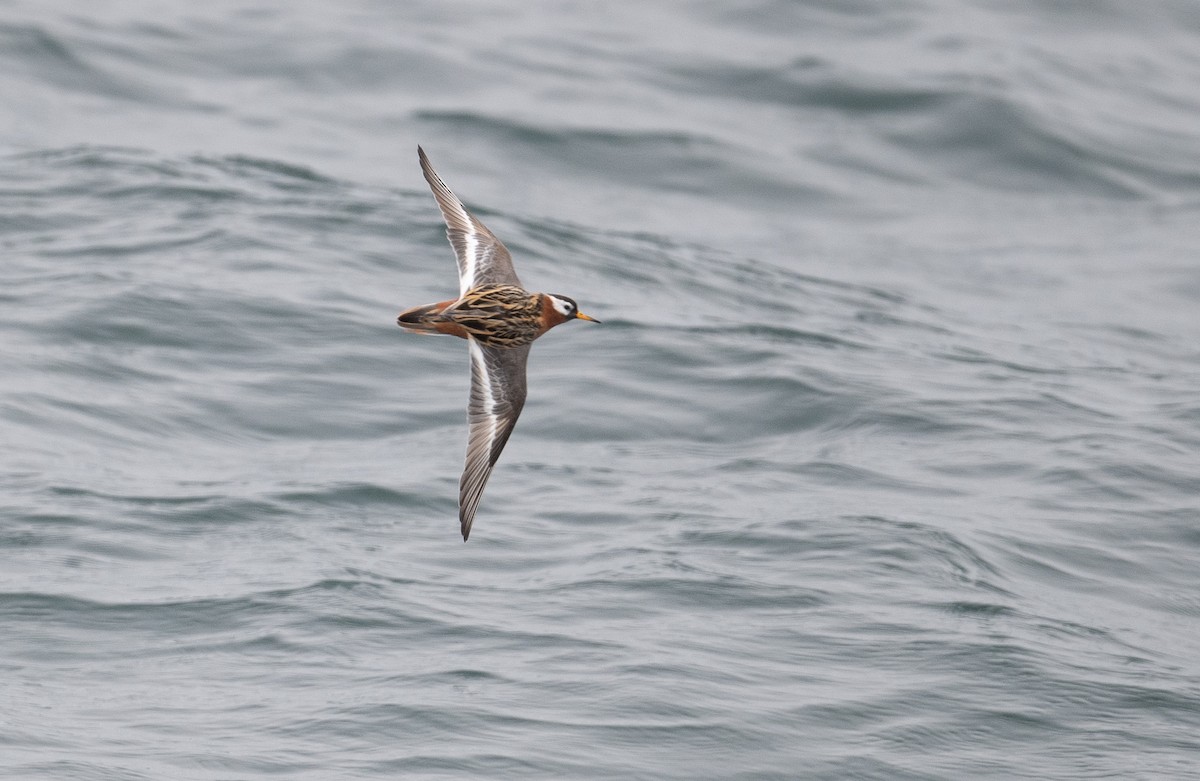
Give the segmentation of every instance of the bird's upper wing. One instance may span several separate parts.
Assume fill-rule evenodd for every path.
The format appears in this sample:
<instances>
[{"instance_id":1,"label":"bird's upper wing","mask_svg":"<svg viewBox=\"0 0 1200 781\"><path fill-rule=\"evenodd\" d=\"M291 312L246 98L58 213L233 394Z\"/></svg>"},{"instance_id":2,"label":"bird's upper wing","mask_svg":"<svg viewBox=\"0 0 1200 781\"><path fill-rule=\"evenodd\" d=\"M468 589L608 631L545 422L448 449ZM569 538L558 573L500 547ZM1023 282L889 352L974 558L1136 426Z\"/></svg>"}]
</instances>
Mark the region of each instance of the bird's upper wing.
<instances>
[{"instance_id":1,"label":"bird's upper wing","mask_svg":"<svg viewBox=\"0 0 1200 781\"><path fill-rule=\"evenodd\" d=\"M472 377L468 416L469 432L465 467L460 483L460 523L464 542L467 538L484 488L494 466L514 427L526 397L526 366L530 345L512 348L492 348L481 345L476 339L469 338Z\"/></svg>"},{"instance_id":2,"label":"bird's upper wing","mask_svg":"<svg viewBox=\"0 0 1200 781\"><path fill-rule=\"evenodd\" d=\"M511 255L504 245L480 221L470 214L434 170L423 150L418 146L418 154L422 171L442 212L447 228L447 236L456 254L459 268L460 296L472 288L484 284L508 284L521 286L512 265Z\"/></svg>"}]
</instances>

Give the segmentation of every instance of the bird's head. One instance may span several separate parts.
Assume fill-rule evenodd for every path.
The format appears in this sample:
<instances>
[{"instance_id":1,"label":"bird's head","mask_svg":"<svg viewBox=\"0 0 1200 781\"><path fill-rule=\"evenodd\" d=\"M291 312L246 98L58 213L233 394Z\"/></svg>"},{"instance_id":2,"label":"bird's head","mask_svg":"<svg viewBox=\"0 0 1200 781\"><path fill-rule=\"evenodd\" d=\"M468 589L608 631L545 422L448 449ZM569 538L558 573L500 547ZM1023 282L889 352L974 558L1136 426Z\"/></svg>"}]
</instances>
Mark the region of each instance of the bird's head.
<instances>
[{"instance_id":1,"label":"bird's head","mask_svg":"<svg viewBox=\"0 0 1200 781\"><path fill-rule=\"evenodd\" d=\"M546 294L546 297L549 301L553 310L562 318L559 322L564 322L574 319L579 319L597 323L601 322L581 312L580 313L578 306L574 300L568 297L557 294Z\"/></svg>"}]
</instances>

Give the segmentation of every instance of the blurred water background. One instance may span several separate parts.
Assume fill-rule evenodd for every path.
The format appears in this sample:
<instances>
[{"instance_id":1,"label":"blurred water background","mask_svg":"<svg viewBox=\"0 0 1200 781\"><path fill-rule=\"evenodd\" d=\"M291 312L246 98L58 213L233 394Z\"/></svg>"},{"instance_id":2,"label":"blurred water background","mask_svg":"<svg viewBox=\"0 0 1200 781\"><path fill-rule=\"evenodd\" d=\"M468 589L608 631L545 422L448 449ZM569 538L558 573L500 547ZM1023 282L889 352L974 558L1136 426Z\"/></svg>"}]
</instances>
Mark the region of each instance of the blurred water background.
<instances>
[{"instance_id":1,"label":"blurred water background","mask_svg":"<svg viewBox=\"0 0 1200 781\"><path fill-rule=\"evenodd\" d=\"M0 777L16 779L953 779L1200 778L1200 5L1190 1L847 0L558 4L537 2L0 0ZM454 295L454 262L414 153L421 142L452 189L507 243L529 288L569 294L605 325L568 324L540 341L531 355L529 401L464 546L455 521L468 375L461 341L405 335L393 323L399 309Z\"/></svg>"}]
</instances>

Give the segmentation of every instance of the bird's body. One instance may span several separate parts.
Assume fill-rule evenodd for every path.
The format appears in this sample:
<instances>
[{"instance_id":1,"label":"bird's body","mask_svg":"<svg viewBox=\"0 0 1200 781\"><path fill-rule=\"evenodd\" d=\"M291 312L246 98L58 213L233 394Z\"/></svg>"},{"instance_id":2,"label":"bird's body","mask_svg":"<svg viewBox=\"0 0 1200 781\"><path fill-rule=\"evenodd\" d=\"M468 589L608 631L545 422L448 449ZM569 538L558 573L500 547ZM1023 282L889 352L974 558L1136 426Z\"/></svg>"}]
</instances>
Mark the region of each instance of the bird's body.
<instances>
[{"instance_id":1,"label":"bird's body","mask_svg":"<svg viewBox=\"0 0 1200 781\"><path fill-rule=\"evenodd\" d=\"M397 316L398 325L414 333L455 335L468 341L473 374L468 412L469 434L465 469L460 482L460 527L465 542L468 537L484 486L519 416L526 396L526 365L530 344L551 328L572 319L595 320L579 312L575 301L562 295L526 292L515 273L508 249L477 219L468 212L435 172L423 151L418 147L419 162L447 223L447 235L457 257L461 292L458 298L408 309Z\"/></svg>"},{"instance_id":2,"label":"bird's body","mask_svg":"<svg viewBox=\"0 0 1200 781\"><path fill-rule=\"evenodd\" d=\"M559 313L545 294L531 293L518 286L485 284L468 290L461 298L410 309L398 316L398 325L414 332L448 334L477 340L483 346L502 348L523 346L529 344L555 325L565 322L568 318Z\"/></svg>"}]
</instances>

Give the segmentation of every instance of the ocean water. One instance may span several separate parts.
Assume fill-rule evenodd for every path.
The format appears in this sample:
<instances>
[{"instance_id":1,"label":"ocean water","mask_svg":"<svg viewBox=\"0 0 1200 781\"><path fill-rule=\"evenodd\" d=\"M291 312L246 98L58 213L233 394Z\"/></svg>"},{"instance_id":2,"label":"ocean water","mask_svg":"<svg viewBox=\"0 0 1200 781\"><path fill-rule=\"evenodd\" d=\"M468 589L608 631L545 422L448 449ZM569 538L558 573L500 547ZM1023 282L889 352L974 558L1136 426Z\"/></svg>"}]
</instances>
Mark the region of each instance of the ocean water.
<instances>
[{"instance_id":1,"label":"ocean water","mask_svg":"<svg viewBox=\"0 0 1200 781\"><path fill-rule=\"evenodd\" d=\"M466 3L2 0L0 33L0 777L15 779L962 779L1200 779L1200 7L1191 2L869 2ZM415 156L420 142L454 191L509 245L527 287L570 295L604 324L568 323L537 342L530 359L528 404L487 490L469 543L459 537L455 505L465 439L468 357L460 340L406 335L393 324L398 310L455 294L454 261Z\"/></svg>"}]
</instances>

